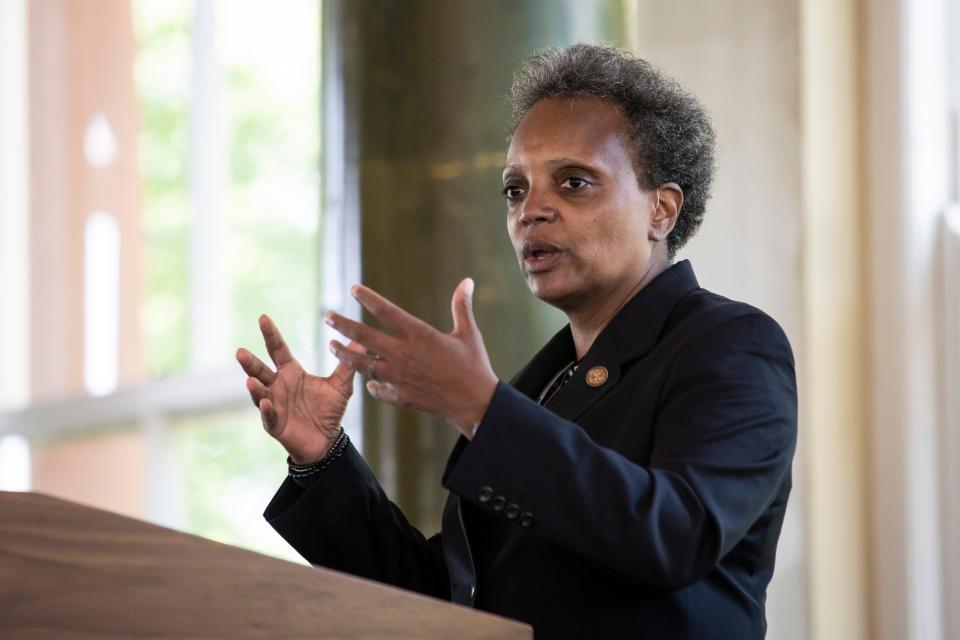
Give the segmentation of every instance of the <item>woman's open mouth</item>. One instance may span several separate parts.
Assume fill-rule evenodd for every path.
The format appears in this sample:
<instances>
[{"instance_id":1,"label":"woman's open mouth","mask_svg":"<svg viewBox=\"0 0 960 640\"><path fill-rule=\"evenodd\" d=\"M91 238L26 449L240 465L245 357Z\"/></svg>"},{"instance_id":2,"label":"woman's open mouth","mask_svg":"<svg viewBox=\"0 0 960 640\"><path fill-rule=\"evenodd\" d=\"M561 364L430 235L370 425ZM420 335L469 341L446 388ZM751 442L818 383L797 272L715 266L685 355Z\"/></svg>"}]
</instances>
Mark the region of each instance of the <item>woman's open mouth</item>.
<instances>
[{"instance_id":1,"label":"woman's open mouth","mask_svg":"<svg viewBox=\"0 0 960 640\"><path fill-rule=\"evenodd\" d=\"M532 241L525 241L522 246L521 251L523 262L527 273L539 273L551 269L563 254L563 250L555 245L550 243L538 240Z\"/></svg>"}]
</instances>

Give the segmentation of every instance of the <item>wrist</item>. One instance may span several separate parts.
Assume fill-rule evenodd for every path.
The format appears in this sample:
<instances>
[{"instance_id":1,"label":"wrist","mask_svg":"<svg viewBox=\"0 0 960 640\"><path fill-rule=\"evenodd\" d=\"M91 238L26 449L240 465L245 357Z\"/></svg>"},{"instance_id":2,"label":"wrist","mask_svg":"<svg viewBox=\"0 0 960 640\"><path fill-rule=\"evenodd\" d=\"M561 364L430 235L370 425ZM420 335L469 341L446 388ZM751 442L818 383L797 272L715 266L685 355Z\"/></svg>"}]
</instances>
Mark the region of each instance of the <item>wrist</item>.
<instances>
[{"instance_id":1,"label":"wrist","mask_svg":"<svg viewBox=\"0 0 960 640\"><path fill-rule=\"evenodd\" d=\"M287 448L289 461L296 465L306 465L313 464L320 461L329 453L339 437L344 433L342 426L338 424L335 429L330 432L324 431L321 441L318 446Z\"/></svg>"},{"instance_id":2,"label":"wrist","mask_svg":"<svg viewBox=\"0 0 960 640\"><path fill-rule=\"evenodd\" d=\"M349 438L346 433L341 427L338 437L332 443L324 455L314 462L304 463L295 461L292 456L288 456L287 462L289 476L295 480L303 480L309 478L323 470L343 454L349 444Z\"/></svg>"},{"instance_id":3,"label":"wrist","mask_svg":"<svg viewBox=\"0 0 960 640\"><path fill-rule=\"evenodd\" d=\"M477 386L477 392L471 406L469 413L465 415L460 429L467 439L472 440L492 401L493 396L500 381L492 372L490 378Z\"/></svg>"}]
</instances>

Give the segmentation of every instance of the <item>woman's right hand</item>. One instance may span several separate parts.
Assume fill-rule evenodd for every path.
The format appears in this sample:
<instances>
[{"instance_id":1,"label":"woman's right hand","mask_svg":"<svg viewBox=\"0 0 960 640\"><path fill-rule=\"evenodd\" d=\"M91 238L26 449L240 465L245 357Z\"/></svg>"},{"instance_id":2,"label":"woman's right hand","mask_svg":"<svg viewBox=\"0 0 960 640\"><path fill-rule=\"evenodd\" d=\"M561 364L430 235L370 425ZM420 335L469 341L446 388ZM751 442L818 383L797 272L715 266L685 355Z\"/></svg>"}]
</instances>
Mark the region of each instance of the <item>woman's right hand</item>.
<instances>
[{"instance_id":1,"label":"woman's right hand","mask_svg":"<svg viewBox=\"0 0 960 640\"><path fill-rule=\"evenodd\" d=\"M341 362L329 377L320 377L307 374L293 355L269 316L261 315L259 324L269 355L276 367L275 372L249 351L243 348L237 349L236 358L248 376L247 387L255 406L259 409L265 430L283 445L295 464L308 464L321 459L331 447L339 434L340 424L353 390L353 369ZM361 344L354 342L347 347L358 352L366 351Z\"/></svg>"}]
</instances>

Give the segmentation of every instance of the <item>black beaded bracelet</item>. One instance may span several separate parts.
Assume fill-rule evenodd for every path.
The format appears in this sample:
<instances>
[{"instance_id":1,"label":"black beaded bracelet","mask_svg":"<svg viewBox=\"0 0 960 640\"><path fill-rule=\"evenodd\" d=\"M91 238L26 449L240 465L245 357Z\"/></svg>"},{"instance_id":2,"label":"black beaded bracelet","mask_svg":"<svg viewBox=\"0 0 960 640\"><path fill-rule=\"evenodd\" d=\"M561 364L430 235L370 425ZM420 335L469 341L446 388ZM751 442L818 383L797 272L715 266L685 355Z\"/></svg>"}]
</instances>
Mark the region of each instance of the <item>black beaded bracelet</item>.
<instances>
[{"instance_id":1,"label":"black beaded bracelet","mask_svg":"<svg viewBox=\"0 0 960 640\"><path fill-rule=\"evenodd\" d=\"M298 479L306 478L315 474L325 469L335 460L341 456L349 443L349 437L341 426L339 434L333 445L321 459L315 462L307 464L300 464L294 463L290 457L287 457L288 473L291 478Z\"/></svg>"}]
</instances>

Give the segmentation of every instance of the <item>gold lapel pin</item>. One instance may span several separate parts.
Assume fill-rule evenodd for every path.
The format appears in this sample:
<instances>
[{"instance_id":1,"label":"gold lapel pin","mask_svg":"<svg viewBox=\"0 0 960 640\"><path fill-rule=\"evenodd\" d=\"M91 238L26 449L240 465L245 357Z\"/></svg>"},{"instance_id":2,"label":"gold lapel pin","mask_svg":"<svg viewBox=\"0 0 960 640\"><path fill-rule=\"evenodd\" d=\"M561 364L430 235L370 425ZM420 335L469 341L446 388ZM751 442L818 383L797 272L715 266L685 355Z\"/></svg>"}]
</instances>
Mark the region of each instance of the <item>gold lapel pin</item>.
<instances>
[{"instance_id":1,"label":"gold lapel pin","mask_svg":"<svg viewBox=\"0 0 960 640\"><path fill-rule=\"evenodd\" d=\"M598 387L602 385L607 381L609 374L607 369L602 366L595 366L588 370L586 374L586 381L589 386L594 387Z\"/></svg>"}]
</instances>

